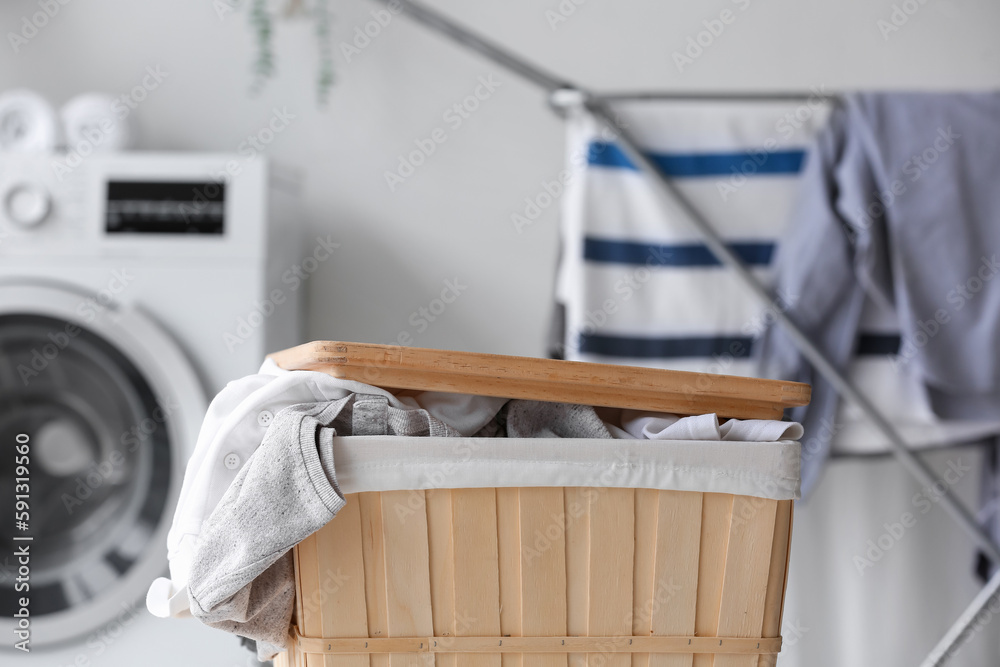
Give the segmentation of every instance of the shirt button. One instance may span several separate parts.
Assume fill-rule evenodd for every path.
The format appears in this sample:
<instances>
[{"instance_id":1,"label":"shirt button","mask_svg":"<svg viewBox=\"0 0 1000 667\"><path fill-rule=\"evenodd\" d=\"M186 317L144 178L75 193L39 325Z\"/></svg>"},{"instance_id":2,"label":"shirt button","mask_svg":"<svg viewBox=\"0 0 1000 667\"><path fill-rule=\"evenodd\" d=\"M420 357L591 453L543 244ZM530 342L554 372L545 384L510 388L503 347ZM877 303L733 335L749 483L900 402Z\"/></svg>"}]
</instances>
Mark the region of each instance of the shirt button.
<instances>
[{"instance_id":1,"label":"shirt button","mask_svg":"<svg viewBox=\"0 0 1000 667\"><path fill-rule=\"evenodd\" d=\"M241 460L239 456L235 453L230 453L225 456L224 460L224 464L227 469L231 470L235 470L240 466Z\"/></svg>"},{"instance_id":2,"label":"shirt button","mask_svg":"<svg viewBox=\"0 0 1000 667\"><path fill-rule=\"evenodd\" d=\"M257 422L260 426L267 427L272 421L274 416L272 412L267 410L262 410L257 416Z\"/></svg>"}]
</instances>

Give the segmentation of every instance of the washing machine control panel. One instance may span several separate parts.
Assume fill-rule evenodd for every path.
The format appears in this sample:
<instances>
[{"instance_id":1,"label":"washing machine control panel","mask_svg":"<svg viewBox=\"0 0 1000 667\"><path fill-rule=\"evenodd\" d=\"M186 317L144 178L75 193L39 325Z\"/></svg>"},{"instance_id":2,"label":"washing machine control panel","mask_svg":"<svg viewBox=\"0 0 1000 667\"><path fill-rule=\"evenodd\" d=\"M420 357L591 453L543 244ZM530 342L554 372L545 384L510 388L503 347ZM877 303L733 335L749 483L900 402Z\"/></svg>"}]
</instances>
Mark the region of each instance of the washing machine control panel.
<instances>
[{"instance_id":1,"label":"washing machine control panel","mask_svg":"<svg viewBox=\"0 0 1000 667\"><path fill-rule=\"evenodd\" d=\"M7 254L20 248L35 248L44 243L48 248L57 236L56 245L81 243L83 236L83 220L79 217L83 209L85 189L82 185L85 175L82 170L76 177L61 182L48 167L50 158L42 155L8 155L0 158L0 254Z\"/></svg>"},{"instance_id":2,"label":"washing machine control panel","mask_svg":"<svg viewBox=\"0 0 1000 667\"><path fill-rule=\"evenodd\" d=\"M268 171L264 159L238 161L231 154L125 153L89 156L69 169L65 156L44 154L9 154L0 156L0 256L98 258L102 257L212 259L222 256L233 258L262 258L268 249L267 216Z\"/></svg>"}]
</instances>

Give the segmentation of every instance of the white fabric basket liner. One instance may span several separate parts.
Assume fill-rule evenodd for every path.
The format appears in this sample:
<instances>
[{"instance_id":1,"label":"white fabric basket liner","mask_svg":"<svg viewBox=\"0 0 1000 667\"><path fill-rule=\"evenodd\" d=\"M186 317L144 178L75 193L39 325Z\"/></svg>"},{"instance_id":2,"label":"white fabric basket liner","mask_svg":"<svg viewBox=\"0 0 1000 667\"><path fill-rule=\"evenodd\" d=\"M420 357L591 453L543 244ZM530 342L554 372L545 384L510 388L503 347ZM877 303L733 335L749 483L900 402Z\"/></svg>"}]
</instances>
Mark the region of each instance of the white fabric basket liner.
<instances>
[{"instance_id":1,"label":"white fabric basket liner","mask_svg":"<svg viewBox=\"0 0 1000 667\"><path fill-rule=\"evenodd\" d=\"M337 480L342 493L463 488L516 487L613 487L725 493L783 500L799 498L800 481L800 443L789 440L766 442L608 439L446 438L386 436L348 436L332 438Z\"/></svg>"}]
</instances>

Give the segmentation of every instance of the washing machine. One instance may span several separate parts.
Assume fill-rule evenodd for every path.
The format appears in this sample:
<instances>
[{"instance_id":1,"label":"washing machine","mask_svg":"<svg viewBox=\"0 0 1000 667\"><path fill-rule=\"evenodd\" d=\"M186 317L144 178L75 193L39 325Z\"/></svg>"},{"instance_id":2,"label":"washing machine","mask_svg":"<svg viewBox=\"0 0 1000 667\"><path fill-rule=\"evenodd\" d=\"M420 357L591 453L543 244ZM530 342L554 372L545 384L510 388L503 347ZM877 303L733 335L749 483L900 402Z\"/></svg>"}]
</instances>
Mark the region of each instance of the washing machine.
<instances>
[{"instance_id":1,"label":"washing machine","mask_svg":"<svg viewBox=\"0 0 1000 667\"><path fill-rule=\"evenodd\" d=\"M196 664L242 667L258 663L236 638L189 619L153 619L142 601L151 581L166 572L166 538L184 472L210 398L230 380L255 372L267 352L299 343L301 274L294 271L302 250L295 233L293 187L260 156L168 153L126 153L83 158L71 165L57 155L0 156L0 457L0 527L0 664L57 667Z\"/></svg>"}]
</instances>

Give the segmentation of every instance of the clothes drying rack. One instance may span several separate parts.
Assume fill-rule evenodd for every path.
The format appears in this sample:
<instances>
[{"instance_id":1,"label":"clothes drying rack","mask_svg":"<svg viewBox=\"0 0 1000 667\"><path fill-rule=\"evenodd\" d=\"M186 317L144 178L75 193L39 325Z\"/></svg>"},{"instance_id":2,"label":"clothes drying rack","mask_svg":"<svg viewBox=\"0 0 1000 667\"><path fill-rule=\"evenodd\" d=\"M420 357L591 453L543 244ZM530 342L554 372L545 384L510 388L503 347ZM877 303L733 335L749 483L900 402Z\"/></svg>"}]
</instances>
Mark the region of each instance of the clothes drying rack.
<instances>
[{"instance_id":1,"label":"clothes drying rack","mask_svg":"<svg viewBox=\"0 0 1000 667\"><path fill-rule=\"evenodd\" d=\"M646 155L632 133L616 118L610 106L615 102L628 100L727 101L797 101L816 100L837 103L839 94L789 91L757 92L724 92L676 91L597 94L553 74L459 24L434 9L410 0L379 0L424 25L532 82L549 94L549 102L555 108L582 107L608 127L633 163L655 177L654 181L661 195L679 206L698 230L711 253L726 267L735 273L764 305L773 306L773 297L769 290L728 246L714 226L675 185L667 174ZM824 354L780 308L770 308L801 352L842 397L855 404L889 442L893 453L907 472L923 486L932 486L936 481L934 473L912 450L905 439L876 405L840 370L829 361ZM1000 598L1000 568L992 577L922 663L920 667L929 667L946 664L954 650L983 609L992 601ZM1000 547L977 522L973 513L947 489L940 499L941 504L994 562L1000 564Z\"/></svg>"}]
</instances>

